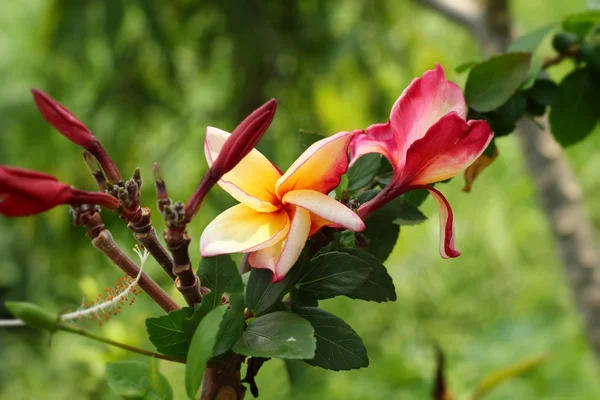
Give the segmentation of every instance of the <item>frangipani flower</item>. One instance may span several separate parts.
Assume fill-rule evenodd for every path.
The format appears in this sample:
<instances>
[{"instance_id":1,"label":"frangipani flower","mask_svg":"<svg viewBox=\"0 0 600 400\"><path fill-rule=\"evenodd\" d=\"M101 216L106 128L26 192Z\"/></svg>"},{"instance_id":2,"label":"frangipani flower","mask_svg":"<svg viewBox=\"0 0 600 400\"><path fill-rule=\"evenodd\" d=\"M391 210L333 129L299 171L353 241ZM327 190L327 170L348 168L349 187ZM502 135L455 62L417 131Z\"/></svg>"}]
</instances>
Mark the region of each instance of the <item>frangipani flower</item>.
<instances>
[{"instance_id":1,"label":"frangipani flower","mask_svg":"<svg viewBox=\"0 0 600 400\"><path fill-rule=\"evenodd\" d=\"M424 73L422 77L414 80L395 103L392 108L388 123L371 125L366 131L356 134L350 146L352 164L361 156L368 153L381 153L389 160L393 168L393 177L390 183L374 198L360 207L357 213L365 220L375 211L388 202L408 191L415 189L428 189L437 204L440 215L440 253L443 258L457 257L461 254L454 247L453 215L450 205L441 192L427 185L453 177L474 162L491 141L493 134L488 124L481 120L466 121L466 106L463 94L458 86L446 80L442 67L437 65L435 69Z\"/></svg>"},{"instance_id":2,"label":"frangipani flower","mask_svg":"<svg viewBox=\"0 0 600 400\"><path fill-rule=\"evenodd\" d=\"M210 223L204 231L200 240L201 253L203 257L239 252L250 253L249 262L252 267L270 269L273 273L273 283L282 280L298 258L308 238L324 226L340 226L359 232L366 227L360 217L351 210L326 194L338 185L348 166L347 148L354 134L350 132L342 132L313 144L298 158L284 174L256 149L251 150L245 158L219 181L219 185L241 203L226 210ZM210 167L217 158L230 133L209 126L205 144L205 154Z\"/></svg>"}]
</instances>

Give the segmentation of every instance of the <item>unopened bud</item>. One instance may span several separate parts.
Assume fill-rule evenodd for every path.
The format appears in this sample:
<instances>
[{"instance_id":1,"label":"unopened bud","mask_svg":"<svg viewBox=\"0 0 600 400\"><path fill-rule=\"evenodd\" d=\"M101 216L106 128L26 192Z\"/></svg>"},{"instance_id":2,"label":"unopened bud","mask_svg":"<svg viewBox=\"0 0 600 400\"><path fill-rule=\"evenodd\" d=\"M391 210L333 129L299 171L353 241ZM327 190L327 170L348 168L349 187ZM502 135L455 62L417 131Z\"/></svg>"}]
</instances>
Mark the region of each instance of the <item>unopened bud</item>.
<instances>
[{"instance_id":1,"label":"unopened bud","mask_svg":"<svg viewBox=\"0 0 600 400\"><path fill-rule=\"evenodd\" d=\"M43 117L62 134L74 143L82 147L93 155L97 160L103 169L107 179L114 183L120 182L122 179L120 172L114 163L107 154L98 140L86 126L80 121L65 107L42 91L35 89L31 89L36 104Z\"/></svg>"},{"instance_id":2,"label":"unopened bud","mask_svg":"<svg viewBox=\"0 0 600 400\"><path fill-rule=\"evenodd\" d=\"M23 302L6 302L5 306L14 316L22 321L29 326L37 329L53 331L56 330L59 320L58 316L49 312L34 304Z\"/></svg>"}]
</instances>

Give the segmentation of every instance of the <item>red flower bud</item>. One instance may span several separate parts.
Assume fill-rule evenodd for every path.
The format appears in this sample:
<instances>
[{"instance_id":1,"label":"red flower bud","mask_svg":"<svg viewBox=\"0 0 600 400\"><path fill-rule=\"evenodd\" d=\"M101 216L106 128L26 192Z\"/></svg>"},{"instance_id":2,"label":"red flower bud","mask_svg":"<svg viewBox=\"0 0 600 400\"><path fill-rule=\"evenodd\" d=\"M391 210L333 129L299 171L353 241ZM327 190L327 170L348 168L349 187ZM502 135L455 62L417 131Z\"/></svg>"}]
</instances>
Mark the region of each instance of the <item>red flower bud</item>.
<instances>
[{"instance_id":1,"label":"red flower bud","mask_svg":"<svg viewBox=\"0 0 600 400\"><path fill-rule=\"evenodd\" d=\"M61 133L71 141L76 144L82 147L94 156L98 161L104 171L108 180L113 183L121 182L122 178L120 172L114 163L110 158L98 140L87 127L72 114L68 109L45 93L37 89L31 89L36 104L43 117Z\"/></svg>"},{"instance_id":2,"label":"red flower bud","mask_svg":"<svg viewBox=\"0 0 600 400\"><path fill-rule=\"evenodd\" d=\"M260 140L270 125L274 117L277 105L277 100L273 98L254 111L239 124L234 130L224 144L219 156L204 177L199 186L186 205L185 209L186 217L188 221L195 215L208 191L216 184L221 177L235 167L256 145Z\"/></svg>"},{"instance_id":3,"label":"red flower bud","mask_svg":"<svg viewBox=\"0 0 600 400\"><path fill-rule=\"evenodd\" d=\"M217 181L223 175L235 167L258 143L270 125L274 117L277 105L277 100L273 98L254 111L237 126L223 146L220 152L220 157L217 158L211 168L213 178Z\"/></svg>"},{"instance_id":4,"label":"red flower bud","mask_svg":"<svg viewBox=\"0 0 600 400\"><path fill-rule=\"evenodd\" d=\"M66 184L58 182L56 178L50 175L40 172L0 166L0 214L10 217L28 216L43 212L62 204L96 204L111 209L119 208L119 200L107 194L99 192L89 192L72 188Z\"/></svg>"}]
</instances>

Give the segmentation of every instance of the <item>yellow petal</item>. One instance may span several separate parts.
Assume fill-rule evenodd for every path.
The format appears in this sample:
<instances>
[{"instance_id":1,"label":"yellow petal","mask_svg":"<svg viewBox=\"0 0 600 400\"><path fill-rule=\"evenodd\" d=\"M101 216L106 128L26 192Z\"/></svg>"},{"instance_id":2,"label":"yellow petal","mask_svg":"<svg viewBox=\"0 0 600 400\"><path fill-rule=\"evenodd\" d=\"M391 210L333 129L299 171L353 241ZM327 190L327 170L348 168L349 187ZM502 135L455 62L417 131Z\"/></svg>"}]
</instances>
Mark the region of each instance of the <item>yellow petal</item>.
<instances>
[{"instance_id":1,"label":"yellow petal","mask_svg":"<svg viewBox=\"0 0 600 400\"><path fill-rule=\"evenodd\" d=\"M287 237L280 242L272 246L258 251L251 254L249 258L250 265L255 268L265 268L270 269L273 273L272 282L277 282L283 279L298 259L307 241L311 224L310 213L305 209L301 207L294 207L291 217L291 225Z\"/></svg>"},{"instance_id":2,"label":"yellow petal","mask_svg":"<svg viewBox=\"0 0 600 400\"><path fill-rule=\"evenodd\" d=\"M300 189L309 189L324 193L328 193L338 185L342 176L346 171L348 167L348 158L347 151L349 143L354 135L354 132L342 132L332 136L316 142L307 149L292 165L282 177L277 181L276 192L281 199L287 192Z\"/></svg>"},{"instance_id":3,"label":"yellow petal","mask_svg":"<svg viewBox=\"0 0 600 400\"><path fill-rule=\"evenodd\" d=\"M257 150L253 149L229 172L218 182L220 186L238 201L257 211L266 212L276 211L281 207L275 192L275 185L281 173L268 159ZM205 144L205 155L210 167L217 157L225 141L230 135L229 133L213 127L207 127L207 132Z\"/></svg>"},{"instance_id":4,"label":"yellow petal","mask_svg":"<svg viewBox=\"0 0 600 400\"><path fill-rule=\"evenodd\" d=\"M258 212L242 204L239 204L225 211L215 218L206 228L202 234L200 241L201 256L205 257L240 252L250 252L266 248L282 240L287 234L290 228L288 215L284 209L269 213Z\"/></svg>"},{"instance_id":5,"label":"yellow petal","mask_svg":"<svg viewBox=\"0 0 600 400\"><path fill-rule=\"evenodd\" d=\"M290 203L307 209L312 213L333 223L342 227L356 231L361 231L365 229L365 225L361 218L353 211L336 200L324 194L311 190L295 190L286 194L282 200L284 203Z\"/></svg>"}]
</instances>

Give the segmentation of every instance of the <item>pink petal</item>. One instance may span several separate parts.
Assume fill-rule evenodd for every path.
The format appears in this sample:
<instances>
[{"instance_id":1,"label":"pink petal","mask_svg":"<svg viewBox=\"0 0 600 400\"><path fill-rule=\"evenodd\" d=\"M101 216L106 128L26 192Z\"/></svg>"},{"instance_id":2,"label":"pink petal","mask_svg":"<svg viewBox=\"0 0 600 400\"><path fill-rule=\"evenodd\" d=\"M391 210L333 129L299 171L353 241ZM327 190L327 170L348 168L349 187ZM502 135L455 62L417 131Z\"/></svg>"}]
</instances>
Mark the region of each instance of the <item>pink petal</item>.
<instances>
[{"instance_id":1,"label":"pink petal","mask_svg":"<svg viewBox=\"0 0 600 400\"><path fill-rule=\"evenodd\" d=\"M356 231L361 231L365 229L365 225L361 218L353 211L336 200L322 193L311 190L294 190L286 194L282 200L284 204L290 203L304 208L316 215L342 227Z\"/></svg>"},{"instance_id":2,"label":"pink petal","mask_svg":"<svg viewBox=\"0 0 600 400\"><path fill-rule=\"evenodd\" d=\"M271 246L280 241L287 235L290 228L289 218L285 210L268 213L257 212L241 203L225 211L215 218L203 231L200 241L201 256L205 257L240 252L251 252Z\"/></svg>"},{"instance_id":3,"label":"pink petal","mask_svg":"<svg viewBox=\"0 0 600 400\"><path fill-rule=\"evenodd\" d=\"M446 80L444 72L440 65L436 65L435 69L425 72L422 77L414 80L404 91L391 110L390 120L391 128L397 138L397 148L404 154L413 143L424 136L430 127L449 112L456 112L461 119L466 119L466 106L463 94L459 87L453 83ZM400 154L400 162L404 157Z\"/></svg>"},{"instance_id":4,"label":"pink petal","mask_svg":"<svg viewBox=\"0 0 600 400\"><path fill-rule=\"evenodd\" d=\"M249 259L250 265L255 268L265 268L269 269L273 272L272 281L274 283L282 280L286 275L298 259L307 241L311 225L310 214L307 210L301 207L294 207L291 213L291 223L289 233L285 239L269 247L250 254Z\"/></svg>"},{"instance_id":5,"label":"pink petal","mask_svg":"<svg viewBox=\"0 0 600 400\"><path fill-rule=\"evenodd\" d=\"M390 122L383 124L376 124L371 126L365 131L358 131L349 146L351 159L350 166L354 164L358 158L366 154L373 153L379 153L385 156L394 168L398 163L398 159L399 149L396 137L390 127Z\"/></svg>"},{"instance_id":6,"label":"pink petal","mask_svg":"<svg viewBox=\"0 0 600 400\"><path fill-rule=\"evenodd\" d=\"M455 248L454 241L454 234L453 213L450 204L440 191L432 187L424 185L417 185L409 187L409 190L416 189L427 189L434 199L438 207L439 212L440 230L440 243L439 250L442 258L457 258L461 253Z\"/></svg>"},{"instance_id":7,"label":"pink petal","mask_svg":"<svg viewBox=\"0 0 600 400\"><path fill-rule=\"evenodd\" d=\"M281 174L277 168L263 155L258 150L253 149L231 170L222 177L218 184L234 198L254 210L262 212L271 212L280 209L280 203L275 193L275 185ZM213 127L207 127L207 132L205 144L205 156L210 167L218 156L226 140L230 135L229 133Z\"/></svg>"},{"instance_id":8,"label":"pink petal","mask_svg":"<svg viewBox=\"0 0 600 400\"><path fill-rule=\"evenodd\" d=\"M349 142L354 137L354 132L340 132L340 133L316 142L307 149L292 165L282 177L277 181L276 190L277 195L281 198L289 191L301 189L308 189L324 193L328 193L339 184L342 175L347 171L348 165L348 157L347 153Z\"/></svg>"},{"instance_id":9,"label":"pink petal","mask_svg":"<svg viewBox=\"0 0 600 400\"><path fill-rule=\"evenodd\" d=\"M467 123L455 113L450 113L434 124L423 138L415 142L408 151L406 162L402 175L402 181L410 185L415 184L427 184L442 181L454 176L474 162L485 149L493 137L490 127L485 121L471 121Z\"/></svg>"}]
</instances>

